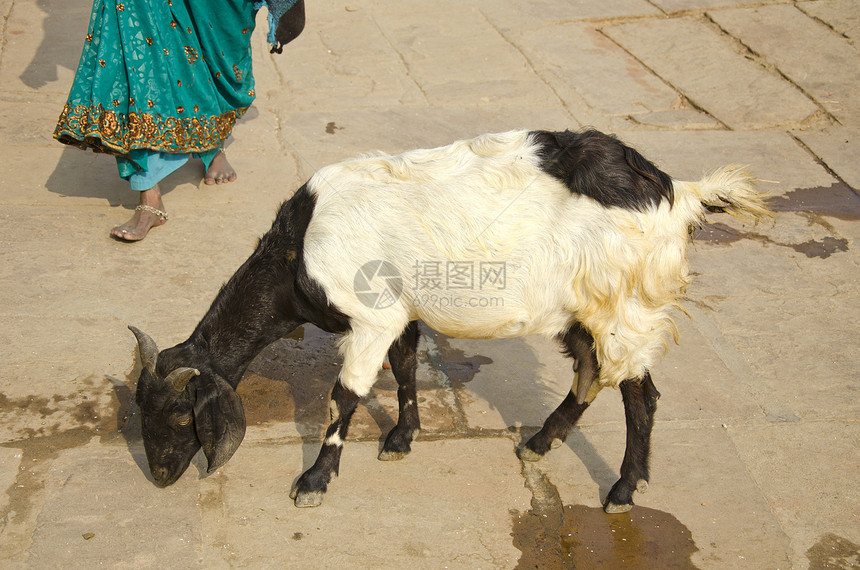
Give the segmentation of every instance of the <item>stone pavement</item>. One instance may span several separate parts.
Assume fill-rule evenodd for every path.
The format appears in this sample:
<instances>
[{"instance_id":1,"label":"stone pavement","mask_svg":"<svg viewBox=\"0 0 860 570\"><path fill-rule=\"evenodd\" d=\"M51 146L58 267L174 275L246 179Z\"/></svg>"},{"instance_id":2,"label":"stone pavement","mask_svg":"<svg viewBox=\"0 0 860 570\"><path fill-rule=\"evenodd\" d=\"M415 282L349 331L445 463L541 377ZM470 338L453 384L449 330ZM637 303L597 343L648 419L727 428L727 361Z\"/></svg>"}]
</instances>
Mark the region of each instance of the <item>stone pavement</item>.
<instances>
[{"instance_id":1,"label":"stone pavement","mask_svg":"<svg viewBox=\"0 0 860 570\"><path fill-rule=\"evenodd\" d=\"M260 29L254 36L258 101L236 129L229 151L241 178L227 187L204 187L199 166L187 165L162 184L171 220L137 245L111 241L107 230L128 217L137 200L116 175L112 158L61 146L50 138L79 58L91 4L83 0L0 0L2 40L0 55L0 219L0 564L5 568L82 567L496 568L541 567L857 568L860 563L860 351L856 347L860 309L860 161L860 4L855 0L780 1L690 0L496 0L452 1L310 0L306 32L280 56L268 55ZM380 436L394 425L396 411L395 383L387 371L357 412L340 473L319 509L296 509L288 498L289 486L316 456L339 363L334 338L308 325L269 347L254 362L240 388L249 420L248 435L233 460L210 477L199 459L170 489L155 488L146 468L132 396L139 365L127 323L143 328L164 348L187 338L219 287L250 253L280 203L318 167L362 152L436 146L482 133L517 128L575 129L586 125L616 133L677 178L694 178L725 163L749 163L777 210L776 220L752 228L715 214L691 247L692 283L677 319L681 341L652 374L662 394L653 440L651 489L628 515L603 515L600 502L618 476L626 431L618 392L603 393L567 441L538 464L523 465L513 453L518 442L533 433L570 387L570 364L542 337L480 343L423 334L419 386L423 431L405 461L377 462Z\"/></svg>"}]
</instances>

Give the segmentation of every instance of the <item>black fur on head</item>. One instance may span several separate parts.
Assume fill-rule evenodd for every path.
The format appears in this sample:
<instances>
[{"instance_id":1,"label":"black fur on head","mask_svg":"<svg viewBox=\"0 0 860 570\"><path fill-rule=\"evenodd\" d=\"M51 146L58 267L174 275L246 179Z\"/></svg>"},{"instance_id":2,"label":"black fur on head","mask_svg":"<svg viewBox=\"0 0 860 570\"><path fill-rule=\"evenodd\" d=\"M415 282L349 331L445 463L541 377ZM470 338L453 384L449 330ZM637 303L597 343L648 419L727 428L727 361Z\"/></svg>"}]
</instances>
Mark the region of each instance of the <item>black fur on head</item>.
<instances>
[{"instance_id":1,"label":"black fur on head","mask_svg":"<svg viewBox=\"0 0 860 570\"><path fill-rule=\"evenodd\" d=\"M181 345L158 353L154 343L146 334L130 326L138 340L142 369L137 385L136 401L141 410L143 443L153 480L160 486L172 485L184 472L196 453L202 448L207 459L210 473L228 461L243 439L246 425L243 409L238 394L222 377L210 370L193 368L186 365L196 359Z\"/></svg>"},{"instance_id":2,"label":"black fur on head","mask_svg":"<svg viewBox=\"0 0 860 570\"><path fill-rule=\"evenodd\" d=\"M566 184L571 192L587 196L608 207L612 206L641 211L650 206L657 206L663 198L672 206L674 197L671 178L646 159L634 149L624 144L615 137L595 130L586 130L580 133L568 131L561 132L535 131L531 133L533 140L538 144L542 170Z\"/></svg>"}]
</instances>

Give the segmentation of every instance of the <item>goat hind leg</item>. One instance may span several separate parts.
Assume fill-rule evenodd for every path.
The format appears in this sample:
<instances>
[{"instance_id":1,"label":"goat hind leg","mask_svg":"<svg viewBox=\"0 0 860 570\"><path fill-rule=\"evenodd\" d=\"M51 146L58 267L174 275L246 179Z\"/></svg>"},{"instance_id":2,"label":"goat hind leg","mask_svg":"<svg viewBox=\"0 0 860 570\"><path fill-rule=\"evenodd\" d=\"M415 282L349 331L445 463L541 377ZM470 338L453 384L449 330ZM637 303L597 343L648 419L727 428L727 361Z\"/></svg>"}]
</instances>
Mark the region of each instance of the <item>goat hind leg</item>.
<instances>
[{"instance_id":1,"label":"goat hind leg","mask_svg":"<svg viewBox=\"0 0 860 570\"><path fill-rule=\"evenodd\" d=\"M595 381L599 372L599 367L594 349L594 340L590 333L577 322L565 334L561 340L567 355L575 359L576 381L568 394L560 405L546 420L541 430L516 452L521 459L527 461L538 461L552 448L559 446L566 439L575 423L597 395L602 387Z\"/></svg>"},{"instance_id":2,"label":"goat hind leg","mask_svg":"<svg viewBox=\"0 0 860 570\"><path fill-rule=\"evenodd\" d=\"M626 448L621 467L621 477L611 489L604 502L604 510L608 513L621 513L629 511L633 505L632 495L635 490L644 493L648 489L649 470L650 438L656 406L656 402L660 395L653 383L650 375L647 371L643 379L632 379L623 381L620 385L624 404L627 429L626 434Z\"/></svg>"},{"instance_id":3,"label":"goat hind leg","mask_svg":"<svg viewBox=\"0 0 860 570\"><path fill-rule=\"evenodd\" d=\"M401 336L390 348L388 354L393 373L398 384L398 396L399 412L397 425L390 431L377 458L384 461L399 460L406 456L411 450L411 443L415 434L420 428L420 423L417 406L416 370L417 366L417 346L419 338L419 334L417 322L413 321L407 327Z\"/></svg>"}]
</instances>

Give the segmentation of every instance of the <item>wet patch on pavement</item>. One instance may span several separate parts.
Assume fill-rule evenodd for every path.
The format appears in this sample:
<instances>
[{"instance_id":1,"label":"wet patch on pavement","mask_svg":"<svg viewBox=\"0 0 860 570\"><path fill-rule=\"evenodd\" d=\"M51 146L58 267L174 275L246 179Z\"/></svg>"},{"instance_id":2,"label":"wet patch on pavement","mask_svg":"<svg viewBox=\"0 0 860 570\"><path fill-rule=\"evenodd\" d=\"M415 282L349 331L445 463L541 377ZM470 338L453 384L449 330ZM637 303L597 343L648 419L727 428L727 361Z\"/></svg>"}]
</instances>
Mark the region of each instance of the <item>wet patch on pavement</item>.
<instances>
[{"instance_id":1,"label":"wet patch on pavement","mask_svg":"<svg viewBox=\"0 0 860 570\"><path fill-rule=\"evenodd\" d=\"M523 471L527 487L533 492L532 507L527 513L511 511L513 545L522 552L517 568L563 569L572 568L667 568L690 569L696 568L691 558L698 549L689 530L671 514L641 506L635 506L629 513L607 515L601 507L592 507L581 505L563 505L557 489L535 465L524 462Z\"/></svg>"},{"instance_id":2,"label":"wet patch on pavement","mask_svg":"<svg viewBox=\"0 0 860 570\"><path fill-rule=\"evenodd\" d=\"M847 570L860 568L860 546L846 539L831 533L827 533L817 543L806 552L806 556L810 562L809 570Z\"/></svg>"},{"instance_id":3,"label":"wet patch on pavement","mask_svg":"<svg viewBox=\"0 0 860 570\"><path fill-rule=\"evenodd\" d=\"M696 234L694 239L715 244L729 244L744 239L748 239L768 244L790 248L810 258L817 257L823 259L827 258L836 253L848 251L848 240L844 238L825 237L820 240L810 240L797 244L790 244L777 242L764 235L752 232L738 230L720 223L710 223L704 225Z\"/></svg>"},{"instance_id":4,"label":"wet patch on pavement","mask_svg":"<svg viewBox=\"0 0 860 570\"><path fill-rule=\"evenodd\" d=\"M836 253L847 252L849 248L849 241L837 235L834 227L825 219L829 217L850 221L860 220L860 198L847 185L840 183L827 188L822 187L795 190L784 195L770 198L767 204L776 212L792 212L804 217L812 224L820 226L832 235L795 244L779 242L766 235L749 230L737 229L718 222L704 224L701 228L694 232L694 240L716 244L729 244L744 239L756 241L761 243L790 248L810 258L825 259Z\"/></svg>"},{"instance_id":5,"label":"wet patch on pavement","mask_svg":"<svg viewBox=\"0 0 860 570\"><path fill-rule=\"evenodd\" d=\"M774 212L792 212L804 217L812 224L820 226L832 235L795 244L778 242L766 235L752 231L736 229L720 222L707 223L694 232L694 240L716 244L729 244L745 239L767 244L791 248L809 258L818 258L825 259L834 254L849 251L849 241L837 235L835 229L825 218L835 218L848 221L860 220L860 197L842 182L827 188L823 187L800 189L789 192L784 195L768 198L768 205Z\"/></svg>"},{"instance_id":6,"label":"wet patch on pavement","mask_svg":"<svg viewBox=\"0 0 860 570\"><path fill-rule=\"evenodd\" d=\"M121 382L113 379L99 380L94 375L74 382L78 387L74 392L49 396L38 395L11 397L0 391L0 423L8 427L17 426L14 432L5 434L6 441L28 440L34 438L55 436L71 430L84 430L96 435L105 435L121 428L128 413L128 404L131 398L131 391Z\"/></svg>"},{"instance_id":7,"label":"wet patch on pavement","mask_svg":"<svg viewBox=\"0 0 860 570\"><path fill-rule=\"evenodd\" d=\"M860 220L860 196L854 193L850 187L843 183L837 183L828 187L807 188L794 190L781 196L771 197L768 201L768 205L774 212L794 212L819 215L849 221L855 221Z\"/></svg>"}]
</instances>

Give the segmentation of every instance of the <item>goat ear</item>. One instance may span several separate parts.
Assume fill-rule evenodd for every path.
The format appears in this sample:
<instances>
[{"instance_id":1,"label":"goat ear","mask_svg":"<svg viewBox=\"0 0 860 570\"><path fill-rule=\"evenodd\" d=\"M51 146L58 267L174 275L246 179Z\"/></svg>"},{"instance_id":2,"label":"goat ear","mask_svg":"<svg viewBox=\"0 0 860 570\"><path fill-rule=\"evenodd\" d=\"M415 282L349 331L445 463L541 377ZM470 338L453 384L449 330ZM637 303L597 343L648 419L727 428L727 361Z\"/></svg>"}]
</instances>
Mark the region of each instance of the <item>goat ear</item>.
<instances>
[{"instance_id":1,"label":"goat ear","mask_svg":"<svg viewBox=\"0 0 860 570\"><path fill-rule=\"evenodd\" d=\"M156 344L150 336L133 326L129 325L128 327L135 336L138 342L138 346L141 362L144 368L154 375L158 354L158 350Z\"/></svg>"},{"instance_id":2,"label":"goat ear","mask_svg":"<svg viewBox=\"0 0 860 570\"><path fill-rule=\"evenodd\" d=\"M214 382L208 382L197 388L194 412L196 433L208 462L208 472L210 473L222 466L230 459L243 440L246 428L244 412L240 397L230 385L221 377L215 376Z\"/></svg>"}]
</instances>

